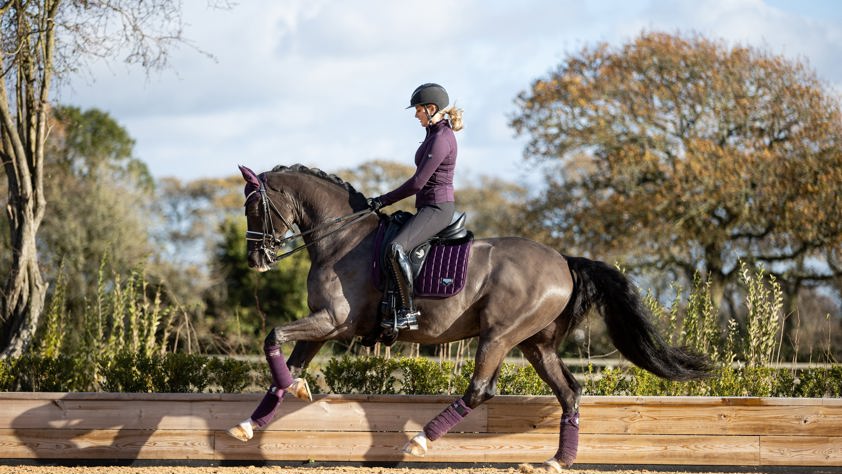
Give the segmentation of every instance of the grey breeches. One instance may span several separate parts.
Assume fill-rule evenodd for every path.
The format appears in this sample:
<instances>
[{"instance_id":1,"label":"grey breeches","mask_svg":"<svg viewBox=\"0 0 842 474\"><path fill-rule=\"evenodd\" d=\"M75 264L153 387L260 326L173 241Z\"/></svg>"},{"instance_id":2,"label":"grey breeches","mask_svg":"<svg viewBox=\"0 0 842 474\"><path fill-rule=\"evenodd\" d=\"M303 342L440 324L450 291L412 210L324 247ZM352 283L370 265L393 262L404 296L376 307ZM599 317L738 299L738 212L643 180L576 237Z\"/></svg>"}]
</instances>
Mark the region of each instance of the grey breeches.
<instances>
[{"instance_id":1,"label":"grey breeches","mask_svg":"<svg viewBox=\"0 0 842 474\"><path fill-rule=\"evenodd\" d=\"M392 241L392 243L399 243L408 254L415 247L427 240L442 230L450 224L455 211L455 204L452 202L446 202L426 206L419 208L416 214L404 225L399 233Z\"/></svg>"}]
</instances>

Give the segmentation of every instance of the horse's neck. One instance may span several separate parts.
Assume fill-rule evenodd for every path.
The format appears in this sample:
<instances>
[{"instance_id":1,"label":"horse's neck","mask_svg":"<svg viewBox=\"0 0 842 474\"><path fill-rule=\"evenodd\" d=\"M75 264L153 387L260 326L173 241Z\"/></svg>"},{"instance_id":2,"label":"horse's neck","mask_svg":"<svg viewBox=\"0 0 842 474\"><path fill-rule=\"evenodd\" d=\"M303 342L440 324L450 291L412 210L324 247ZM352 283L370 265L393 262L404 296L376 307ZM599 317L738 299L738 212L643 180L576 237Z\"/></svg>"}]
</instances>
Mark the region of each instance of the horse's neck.
<instances>
[{"instance_id":1,"label":"horse's neck","mask_svg":"<svg viewBox=\"0 0 842 474\"><path fill-rule=\"evenodd\" d=\"M377 227L377 220L373 215L363 218L356 222L346 221L331 224L327 224L338 218L349 216L355 212L348 203L349 199L348 194L331 189L329 183L319 183L315 186L304 186L294 194L299 200L297 206L299 214L298 221L300 230L306 234L304 239L307 244L311 261L315 263L329 259L336 259L346 254L358 246L363 239ZM318 186L327 186L322 190Z\"/></svg>"},{"instance_id":2,"label":"horse's neck","mask_svg":"<svg viewBox=\"0 0 842 474\"><path fill-rule=\"evenodd\" d=\"M308 245L310 259L312 265L326 265L332 262L338 261L359 247L368 235L372 234L377 226L377 219L373 214L355 221L351 220L326 227L323 231L318 230L305 236L305 241ZM341 217L338 215L330 217Z\"/></svg>"}]
</instances>

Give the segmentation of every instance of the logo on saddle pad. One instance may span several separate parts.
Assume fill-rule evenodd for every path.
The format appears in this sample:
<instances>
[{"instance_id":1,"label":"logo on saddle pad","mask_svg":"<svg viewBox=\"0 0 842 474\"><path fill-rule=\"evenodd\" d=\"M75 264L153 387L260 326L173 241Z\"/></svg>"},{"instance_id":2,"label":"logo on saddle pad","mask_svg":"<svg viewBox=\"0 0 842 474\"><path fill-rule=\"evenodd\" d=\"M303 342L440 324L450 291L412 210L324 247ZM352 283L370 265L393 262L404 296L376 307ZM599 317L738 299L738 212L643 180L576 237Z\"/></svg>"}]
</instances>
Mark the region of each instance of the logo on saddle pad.
<instances>
[{"instance_id":1,"label":"logo on saddle pad","mask_svg":"<svg viewBox=\"0 0 842 474\"><path fill-rule=\"evenodd\" d=\"M446 233L448 229L453 230L451 226L431 240L413 249L410 258L415 276L414 281L415 297L443 298L455 295L463 289L467 278L468 260L473 239L473 235L462 227L461 232L457 232L455 238ZM372 279L376 287L382 290L389 275L385 270L389 266L384 261L385 243L391 240L399 229L399 224L395 224L389 219L383 219L377 232L372 265ZM461 225L464 221L463 216L456 222Z\"/></svg>"}]
</instances>

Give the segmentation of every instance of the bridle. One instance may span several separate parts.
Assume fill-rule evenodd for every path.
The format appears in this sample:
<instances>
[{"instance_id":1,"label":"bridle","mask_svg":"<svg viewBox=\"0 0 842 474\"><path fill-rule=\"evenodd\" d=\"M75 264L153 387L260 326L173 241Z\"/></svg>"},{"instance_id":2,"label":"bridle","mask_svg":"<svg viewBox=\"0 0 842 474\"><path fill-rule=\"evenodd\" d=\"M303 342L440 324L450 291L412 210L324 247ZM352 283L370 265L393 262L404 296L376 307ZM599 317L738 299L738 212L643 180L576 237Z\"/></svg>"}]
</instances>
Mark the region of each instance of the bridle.
<instances>
[{"instance_id":1,"label":"bridle","mask_svg":"<svg viewBox=\"0 0 842 474\"><path fill-rule=\"evenodd\" d=\"M268 197L265 184L261 178L259 187L247 195L245 201L247 206L253 195L257 194L260 200L260 205L263 215L263 232L246 230L245 237L247 242L260 242L257 251L262 252L270 265L316 243L326 237L336 233L344 228L353 224L375 211L366 209L347 215L329 219L322 222L310 229L281 239L276 237L277 233L272 217L273 212L278 216L288 231L293 231L293 225L289 222ZM317 237L310 241L279 255L278 251L296 239L324 229L335 224L343 224L338 227Z\"/></svg>"}]
</instances>

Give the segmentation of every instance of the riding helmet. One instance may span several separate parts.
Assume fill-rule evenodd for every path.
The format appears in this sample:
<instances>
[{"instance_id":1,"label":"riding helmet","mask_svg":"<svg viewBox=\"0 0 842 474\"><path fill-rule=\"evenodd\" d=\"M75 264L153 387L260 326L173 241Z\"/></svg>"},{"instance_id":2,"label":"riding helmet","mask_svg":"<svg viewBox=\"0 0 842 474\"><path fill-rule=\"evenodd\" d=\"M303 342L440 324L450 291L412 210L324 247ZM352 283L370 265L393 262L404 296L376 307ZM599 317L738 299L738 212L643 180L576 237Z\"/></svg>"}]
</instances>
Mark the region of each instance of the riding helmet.
<instances>
[{"instance_id":1,"label":"riding helmet","mask_svg":"<svg viewBox=\"0 0 842 474\"><path fill-rule=\"evenodd\" d=\"M409 108L419 105L434 104L437 108L437 112L446 108L449 103L449 97L447 91L440 85L433 83L425 83L416 88L413 92L411 96Z\"/></svg>"}]
</instances>

